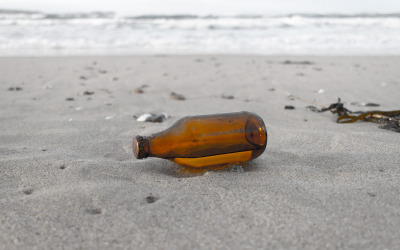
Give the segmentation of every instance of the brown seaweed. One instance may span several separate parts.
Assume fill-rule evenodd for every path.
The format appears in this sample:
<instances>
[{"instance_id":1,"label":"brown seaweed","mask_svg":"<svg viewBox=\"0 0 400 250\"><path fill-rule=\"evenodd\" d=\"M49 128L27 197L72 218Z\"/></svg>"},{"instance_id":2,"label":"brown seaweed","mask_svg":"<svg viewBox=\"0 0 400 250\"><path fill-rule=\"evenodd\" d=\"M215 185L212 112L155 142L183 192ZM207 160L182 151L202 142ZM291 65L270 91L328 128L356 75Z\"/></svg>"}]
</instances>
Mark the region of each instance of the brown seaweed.
<instances>
[{"instance_id":1,"label":"brown seaweed","mask_svg":"<svg viewBox=\"0 0 400 250\"><path fill-rule=\"evenodd\" d=\"M382 124L381 128L391 130L400 133L400 110L388 111L378 111L380 110L366 112L362 111L350 111L349 109L345 108L343 103L341 101L339 97L337 103L333 103L328 107L319 109L314 106L307 106L307 108L314 112L322 112L329 111L334 114L338 115L337 123L352 123L357 121L361 121L372 122Z\"/></svg>"}]
</instances>

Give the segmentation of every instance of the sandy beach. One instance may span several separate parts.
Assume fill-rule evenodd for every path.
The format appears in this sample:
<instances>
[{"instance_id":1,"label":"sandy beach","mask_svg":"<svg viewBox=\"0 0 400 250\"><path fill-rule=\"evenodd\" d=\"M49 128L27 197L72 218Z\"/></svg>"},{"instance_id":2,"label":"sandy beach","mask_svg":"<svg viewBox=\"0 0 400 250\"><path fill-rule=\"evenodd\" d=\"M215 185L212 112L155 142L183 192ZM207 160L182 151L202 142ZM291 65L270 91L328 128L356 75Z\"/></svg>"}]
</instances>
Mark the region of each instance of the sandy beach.
<instances>
[{"instance_id":1,"label":"sandy beach","mask_svg":"<svg viewBox=\"0 0 400 250\"><path fill-rule=\"evenodd\" d=\"M150 55L144 56L47 57L1 57L0 63L0 249L166 249L397 249L400 244L400 133L380 128L379 124L363 122L337 124L335 114L313 112L306 108L310 103L288 97L283 91L328 106L340 98L349 110L400 110L400 56L335 56L237 56L209 55L195 56ZM176 120L185 116L250 110L263 118L268 132L268 146L261 156L243 167L244 172L212 171L196 176L180 175L179 167L171 161L154 158L136 160L132 153L132 138L137 135L148 135L166 129ZM133 117L141 114L166 112L170 117L162 123L139 122ZM170 92L183 95L185 100L171 99ZM376 103L379 107L366 107L363 103ZM293 110L283 109L286 105L295 106Z\"/></svg>"}]
</instances>

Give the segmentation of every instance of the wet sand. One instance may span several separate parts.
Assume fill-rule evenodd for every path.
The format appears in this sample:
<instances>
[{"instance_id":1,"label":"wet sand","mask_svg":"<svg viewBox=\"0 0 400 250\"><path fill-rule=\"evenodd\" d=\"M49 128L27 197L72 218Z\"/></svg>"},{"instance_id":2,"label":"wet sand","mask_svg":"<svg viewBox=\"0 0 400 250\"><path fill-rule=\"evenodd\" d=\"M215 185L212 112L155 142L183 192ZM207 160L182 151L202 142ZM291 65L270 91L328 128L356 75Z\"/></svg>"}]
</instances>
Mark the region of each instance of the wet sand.
<instances>
[{"instance_id":1,"label":"wet sand","mask_svg":"<svg viewBox=\"0 0 400 250\"><path fill-rule=\"evenodd\" d=\"M340 98L350 110L399 110L400 76L400 57L324 57L262 56L158 56L93 57L0 58L0 249L38 249L61 248L107 249L111 247L121 249L233 249L284 248L331 249L335 248L394 249L400 245L400 133L379 128L379 124L360 122L349 124L337 124L335 115L328 112L316 113L305 108L311 104L287 96L283 91L327 106ZM213 171L197 176L181 175L179 168L173 162L154 158L139 160L133 158L131 140L135 135L148 135L165 129L182 116L250 110L262 117L268 130L268 145L263 155L243 167L243 171ZM140 122L133 118L145 113L160 114L166 112L170 117L162 123ZM377 103L380 107L366 107L361 103Z\"/></svg>"}]
</instances>

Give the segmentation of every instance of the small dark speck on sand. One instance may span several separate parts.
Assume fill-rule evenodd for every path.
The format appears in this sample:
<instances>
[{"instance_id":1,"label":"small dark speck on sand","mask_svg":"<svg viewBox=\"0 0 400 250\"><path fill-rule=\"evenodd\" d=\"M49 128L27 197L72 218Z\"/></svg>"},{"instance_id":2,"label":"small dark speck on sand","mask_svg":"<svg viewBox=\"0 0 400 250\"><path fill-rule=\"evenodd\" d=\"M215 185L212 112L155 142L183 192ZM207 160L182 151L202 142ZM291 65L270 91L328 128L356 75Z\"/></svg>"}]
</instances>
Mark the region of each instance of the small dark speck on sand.
<instances>
[{"instance_id":1,"label":"small dark speck on sand","mask_svg":"<svg viewBox=\"0 0 400 250\"><path fill-rule=\"evenodd\" d=\"M106 74L107 72L107 70L99 70L98 72L102 74Z\"/></svg>"},{"instance_id":2,"label":"small dark speck on sand","mask_svg":"<svg viewBox=\"0 0 400 250\"><path fill-rule=\"evenodd\" d=\"M366 103L365 106L368 107L376 107L380 106L380 104L372 103Z\"/></svg>"},{"instance_id":3,"label":"small dark speck on sand","mask_svg":"<svg viewBox=\"0 0 400 250\"><path fill-rule=\"evenodd\" d=\"M350 103L351 105L358 106L373 107L379 107L380 105L381 104L373 103L367 103L354 102Z\"/></svg>"},{"instance_id":4,"label":"small dark speck on sand","mask_svg":"<svg viewBox=\"0 0 400 250\"><path fill-rule=\"evenodd\" d=\"M152 203L153 203L157 201L158 199L152 195L151 194L145 198L148 204L149 202L149 204Z\"/></svg>"},{"instance_id":5,"label":"small dark speck on sand","mask_svg":"<svg viewBox=\"0 0 400 250\"><path fill-rule=\"evenodd\" d=\"M194 61L198 62L203 62L203 60L199 58Z\"/></svg>"},{"instance_id":6,"label":"small dark speck on sand","mask_svg":"<svg viewBox=\"0 0 400 250\"><path fill-rule=\"evenodd\" d=\"M371 197L376 197L376 194L368 192L367 194Z\"/></svg>"},{"instance_id":7,"label":"small dark speck on sand","mask_svg":"<svg viewBox=\"0 0 400 250\"><path fill-rule=\"evenodd\" d=\"M295 64L298 65L311 65L315 63L308 61L293 61L287 60L282 63L282 64L291 65Z\"/></svg>"},{"instance_id":8,"label":"small dark speck on sand","mask_svg":"<svg viewBox=\"0 0 400 250\"><path fill-rule=\"evenodd\" d=\"M23 89L20 87L11 87L7 89L9 90L7 91L20 91Z\"/></svg>"},{"instance_id":9,"label":"small dark speck on sand","mask_svg":"<svg viewBox=\"0 0 400 250\"><path fill-rule=\"evenodd\" d=\"M59 167L59 168L63 170L67 168L66 167L64 164Z\"/></svg>"},{"instance_id":10,"label":"small dark speck on sand","mask_svg":"<svg viewBox=\"0 0 400 250\"><path fill-rule=\"evenodd\" d=\"M230 95L226 95L225 94L221 95L221 98L226 99L234 99L234 96Z\"/></svg>"},{"instance_id":11,"label":"small dark speck on sand","mask_svg":"<svg viewBox=\"0 0 400 250\"><path fill-rule=\"evenodd\" d=\"M142 88L137 88L135 89L134 89L130 92L135 93L141 94L145 92L144 91Z\"/></svg>"},{"instance_id":12,"label":"small dark speck on sand","mask_svg":"<svg viewBox=\"0 0 400 250\"><path fill-rule=\"evenodd\" d=\"M97 215L102 213L102 209L100 208L89 208L91 209L86 209L86 212L92 215Z\"/></svg>"},{"instance_id":13,"label":"small dark speck on sand","mask_svg":"<svg viewBox=\"0 0 400 250\"><path fill-rule=\"evenodd\" d=\"M83 80L87 80L87 77L83 76L79 76L81 77L78 79Z\"/></svg>"},{"instance_id":14,"label":"small dark speck on sand","mask_svg":"<svg viewBox=\"0 0 400 250\"><path fill-rule=\"evenodd\" d=\"M270 88L269 91L275 91L275 88Z\"/></svg>"},{"instance_id":15,"label":"small dark speck on sand","mask_svg":"<svg viewBox=\"0 0 400 250\"><path fill-rule=\"evenodd\" d=\"M85 95L92 95L95 93L92 91L86 91L82 94Z\"/></svg>"},{"instance_id":16,"label":"small dark speck on sand","mask_svg":"<svg viewBox=\"0 0 400 250\"><path fill-rule=\"evenodd\" d=\"M187 99L182 95L174 92L171 92L170 95L172 99L179 100L183 100Z\"/></svg>"},{"instance_id":17,"label":"small dark speck on sand","mask_svg":"<svg viewBox=\"0 0 400 250\"><path fill-rule=\"evenodd\" d=\"M384 172L384 169L381 169L378 171L383 172Z\"/></svg>"},{"instance_id":18,"label":"small dark speck on sand","mask_svg":"<svg viewBox=\"0 0 400 250\"><path fill-rule=\"evenodd\" d=\"M29 189L27 189L23 190L23 193L27 195L28 195L32 194L34 190L31 188Z\"/></svg>"},{"instance_id":19,"label":"small dark speck on sand","mask_svg":"<svg viewBox=\"0 0 400 250\"><path fill-rule=\"evenodd\" d=\"M286 105L284 108L284 109L291 110L295 109L295 107L291 105Z\"/></svg>"},{"instance_id":20,"label":"small dark speck on sand","mask_svg":"<svg viewBox=\"0 0 400 250\"><path fill-rule=\"evenodd\" d=\"M64 100L68 101L74 101L74 98L73 97L69 97Z\"/></svg>"}]
</instances>

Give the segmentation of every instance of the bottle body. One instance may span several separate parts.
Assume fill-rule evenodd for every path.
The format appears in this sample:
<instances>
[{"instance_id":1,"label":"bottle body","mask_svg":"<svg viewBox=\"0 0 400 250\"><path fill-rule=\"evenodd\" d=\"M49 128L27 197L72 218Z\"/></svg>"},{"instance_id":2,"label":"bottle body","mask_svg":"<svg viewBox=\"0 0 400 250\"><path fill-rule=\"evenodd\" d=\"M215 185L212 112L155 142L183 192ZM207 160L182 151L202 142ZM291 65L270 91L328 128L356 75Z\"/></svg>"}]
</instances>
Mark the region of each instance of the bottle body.
<instances>
[{"instance_id":1,"label":"bottle body","mask_svg":"<svg viewBox=\"0 0 400 250\"><path fill-rule=\"evenodd\" d=\"M195 168L206 168L212 166L221 166L248 161L258 157L265 149L267 142L267 134L264 123L258 115L248 112L236 112L222 114L193 116L181 118L166 130L147 137L137 136L133 142L134 153L137 158L156 157L172 160L178 164L183 166Z\"/></svg>"}]
</instances>

